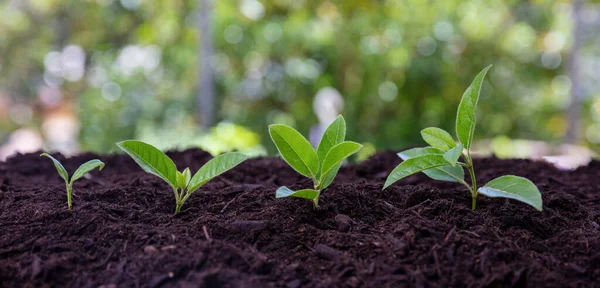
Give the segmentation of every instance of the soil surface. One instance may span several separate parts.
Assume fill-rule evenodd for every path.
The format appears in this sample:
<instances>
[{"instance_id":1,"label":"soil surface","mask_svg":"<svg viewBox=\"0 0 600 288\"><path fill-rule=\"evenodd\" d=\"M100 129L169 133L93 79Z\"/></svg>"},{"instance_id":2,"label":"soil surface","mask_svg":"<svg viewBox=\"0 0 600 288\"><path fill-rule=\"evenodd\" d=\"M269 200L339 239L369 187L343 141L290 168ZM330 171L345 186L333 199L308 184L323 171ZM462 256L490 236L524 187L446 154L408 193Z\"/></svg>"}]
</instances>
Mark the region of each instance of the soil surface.
<instances>
[{"instance_id":1,"label":"soil surface","mask_svg":"<svg viewBox=\"0 0 600 288\"><path fill-rule=\"evenodd\" d=\"M392 152L383 152L360 164L343 167L332 185L322 193L319 210L313 209L310 201L299 199L274 199L275 190L282 184L294 189L311 187L311 183L276 158L260 158L249 160L203 186L188 200L180 214L173 216L174 200L172 191L161 179L145 173L127 156L100 156L85 154L68 159L57 155L71 174L83 162L97 157L106 163L106 168L74 183L74 211L67 211L64 184L49 159L38 157L39 153L19 155L0 164L0 287L162 287L548 287L600 287L600 161L572 172L560 171L544 163L520 160L477 159L474 164L481 184L506 173L531 178L543 193L544 212L540 213L527 205L511 200L480 197L476 211L471 211L470 194L459 184L432 181L422 174L406 178L384 191L380 191L386 176L401 160ZM169 153L180 169L188 166L194 171L212 157L199 149Z\"/></svg>"}]
</instances>

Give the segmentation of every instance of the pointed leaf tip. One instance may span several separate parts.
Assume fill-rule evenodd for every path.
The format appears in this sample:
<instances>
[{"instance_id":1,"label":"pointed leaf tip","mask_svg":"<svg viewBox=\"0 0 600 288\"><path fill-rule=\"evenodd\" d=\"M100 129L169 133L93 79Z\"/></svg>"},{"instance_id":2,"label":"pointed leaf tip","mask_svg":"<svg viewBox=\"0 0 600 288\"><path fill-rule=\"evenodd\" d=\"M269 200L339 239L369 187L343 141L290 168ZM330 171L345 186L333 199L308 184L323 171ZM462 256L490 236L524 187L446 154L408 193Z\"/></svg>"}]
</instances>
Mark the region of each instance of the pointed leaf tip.
<instances>
[{"instance_id":1,"label":"pointed leaf tip","mask_svg":"<svg viewBox=\"0 0 600 288\"><path fill-rule=\"evenodd\" d=\"M46 157L52 160L53 163L60 177L67 182L69 181L69 177L67 172L63 165L56 159L47 153L43 153L39 156L42 157Z\"/></svg>"},{"instance_id":2,"label":"pointed leaf tip","mask_svg":"<svg viewBox=\"0 0 600 288\"><path fill-rule=\"evenodd\" d=\"M465 149L470 150L475 129L476 123L476 110L479 99L481 88L486 74L491 67L491 65L483 69L475 78L471 84L464 93L458 108L456 122L456 131L458 139L463 145Z\"/></svg>"},{"instance_id":3,"label":"pointed leaf tip","mask_svg":"<svg viewBox=\"0 0 600 288\"><path fill-rule=\"evenodd\" d=\"M72 183L77 180L84 176L91 171L96 168L100 171L104 168L105 164L101 161L97 159L95 159L87 162L83 164L74 172L70 181L70 183Z\"/></svg>"},{"instance_id":4,"label":"pointed leaf tip","mask_svg":"<svg viewBox=\"0 0 600 288\"><path fill-rule=\"evenodd\" d=\"M188 189L188 193L192 193L207 182L216 177L232 169L250 157L242 153L236 152L230 152L228 153L222 154L215 157L209 161L197 171L195 175L189 180Z\"/></svg>"}]
</instances>

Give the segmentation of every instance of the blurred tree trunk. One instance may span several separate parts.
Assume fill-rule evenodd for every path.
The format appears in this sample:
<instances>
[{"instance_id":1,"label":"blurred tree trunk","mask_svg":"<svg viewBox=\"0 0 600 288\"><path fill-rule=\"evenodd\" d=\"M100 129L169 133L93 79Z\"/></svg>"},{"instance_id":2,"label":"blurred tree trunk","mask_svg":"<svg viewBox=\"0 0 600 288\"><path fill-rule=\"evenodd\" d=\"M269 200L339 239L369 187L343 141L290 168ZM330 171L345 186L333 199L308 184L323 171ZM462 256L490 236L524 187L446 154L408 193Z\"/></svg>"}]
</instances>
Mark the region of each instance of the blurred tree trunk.
<instances>
[{"instance_id":1,"label":"blurred tree trunk","mask_svg":"<svg viewBox=\"0 0 600 288\"><path fill-rule=\"evenodd\" d=\"M568 108L568 122L569 124L566 136L565 142L569 144L574 144L579 141L580 133L581 95L581 85L579 69L579 57L582 39L582 34L581 11L583 6L584 0L573 0L573 7L572 15L573 19L573 42L568 65L568 75L572 83L571 96L571 102Z\"/></svg>"},{"instance_id":2,"label":"blurred tree trunk","mask_svg":"<svg viewBox=\"0 0 600 288\"><path fill-rule=\"evenodd\" d=\"M199 33L198 42L198 53L199 83L197 99L197 111L202 129L211 127L214 123L215 97L214 80L212 60L213 53L212 24L212 0L200 0L198 19L198 29Z\"/></svg>"}]
</instances>

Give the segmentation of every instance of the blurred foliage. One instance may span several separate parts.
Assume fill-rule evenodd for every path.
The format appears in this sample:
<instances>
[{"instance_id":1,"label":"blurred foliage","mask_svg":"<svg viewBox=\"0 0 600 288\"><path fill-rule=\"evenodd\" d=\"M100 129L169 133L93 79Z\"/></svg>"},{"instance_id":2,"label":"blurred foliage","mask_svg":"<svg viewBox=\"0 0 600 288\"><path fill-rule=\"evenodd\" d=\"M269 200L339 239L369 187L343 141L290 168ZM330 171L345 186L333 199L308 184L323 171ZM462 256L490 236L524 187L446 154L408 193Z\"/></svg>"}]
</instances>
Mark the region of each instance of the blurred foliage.
<instances>
[{"instance_id":1,"label":"blurred foliage","mask_svg":"<svg viewBox=\"0 0 600 288\"><path fill-rule=\"evenodd\" d=\"M526 1L504 0L474 1L443 0L437 1L406 0L402 1L214 0L213 33L216 53L213 58L217 93L217 118L248 127L260 136L243 131L237 126L218 126L204 138L208 149L218 153L223 147L237 149L242 140L249 145L268 139L267 124L286 121L305 135L318 121L312 109L314 95L322 88L330 86L338 90L344 98L343 113L348 121L348 139L371 143L378 148L397 148L421 143L419 132L423 127L437 126L453 131L456 108L462 94L476 73L489 64L494 65L484 86L480 103L476 138L490 138L498 135L558 142L564 137L567 124L564 112L568 105L571 82L565 75L572 30L570 1ZM197 128L195 111L198 74L197 1L183 0L70 0L0 1L0 113L0 140L19 127L43 127L45 115L56 110L77 114L80 120L80 149L101 152L113 151L118 140L134 138L161 138L179 143L195 143L201 135ZM584 102L582 129L584 142L600 143L600 90L588 90ZM598 49L597 42L585 45L585 51ZM245 139L229 138L234 134Z\"/></svg>"}]
</instances>

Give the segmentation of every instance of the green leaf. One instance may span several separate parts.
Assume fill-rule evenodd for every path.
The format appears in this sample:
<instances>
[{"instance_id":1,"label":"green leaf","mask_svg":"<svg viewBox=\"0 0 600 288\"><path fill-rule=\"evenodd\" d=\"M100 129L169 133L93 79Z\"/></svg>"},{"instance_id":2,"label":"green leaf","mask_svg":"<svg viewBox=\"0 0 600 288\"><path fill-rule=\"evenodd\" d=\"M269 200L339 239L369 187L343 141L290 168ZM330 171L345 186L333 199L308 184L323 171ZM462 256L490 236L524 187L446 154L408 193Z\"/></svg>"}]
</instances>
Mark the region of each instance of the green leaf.
<instances>
[{"instance_id":1,"label":"green leaf","mask_svg":"<svg viewBox=\"0 0 600 288\"><path fill-rule=\"evenodd\" d=\"M100 172L103 168L104 168L105 164L99 160L95 159L87 162L81 165L74 173L70 181L71 184L82 177L86 174L98 167Z\"/></svg>"},{"instance_id":2,"label":"green leaf","mask_svg":"<svg viewBox=\"0 0 600 288\"><path fill-rule=\"evenodd\" d=\"M340 168L341 168L342 162L341 162L338 164L332 169L330 171L327 175L322 175L321 178L319 187L320 189L324 189L326 188L332 183L336 176Z\"/></svg>"},{"instance_id":3,"label":"green leaf","mask_svg":"<svg viewBox=\"0 0 600 288\"><path fill-rule=\"evenodd\" d=\"M318 156L319 162L321 166L331 148L340 143L344 141L346 132L346 124L344 119L342 115L339 115L327 128L324 133L316 151Z\"/></svg>"},{"instance_id":4,"label":"green leaf","mask_svg":"<svg viewBox=\"0 0 600 288\"><path fill-rule=\"evenodd\" d=\"M269 133L278 150L283 158L294 170L303 175L310 178L315 179L319 169L319 162L317 154L306 139L298 132L289 126L279 124L269 125Z\"/></svg>"},{"instance_id":5,"label":"green leaf","mask_svg":"<svg viewBox=\"0 0 600 288\"><path fill-rule=\"evenodd\" d=\"M323 189L327 187L335 177L343 160L355 153L359 151L363 147L361 144L349 141L345 141L336 145L330 149L325 158L322 164L322 170L320 182L323 183L319 186ZM326 179L329 183L324 183Z\"/></svg>"},{"instance_id":6,"label":"green leaf","mask_svg":"<svg viewBox=\"0 0 600 288\"><path fill-rule=\"evenodd\" d=\"M249 157L244 154L236 152L230 152L215 157L209 161L197 171L195 175L191 179L188 185L188 194L192 193L201 186L215 177L216 177L235 167L236 166L249 158Z\"/></svg>"},{"instance_id":7,"label":"green leaf","mask_svg":"<svg viewBox=\"0 0 600 288\"><path fill-rule=\"evenodd\" d=\"M182 173L182 174L185 178L186 188L189 183L191 179L192 175L191 176L191 172L189 168L186 168Z\"/></svg>"},{"instance_id":8,"label":"green leaf","mask_svg":"<svg viewBox=\"0 0 600 288\"><path fill-rule=\"evenodd\" d=\"M479 188L478 192L489 197L500 197L514 199L525 203L533 207L539 211L542 211L542 198L540 192L534 183L527 179L519 176L507 175L495 179L489 182L483 187Z\"/></svg>"},{"instance_id":9,"label":"green leaf","mask_svg":"<svg viewBox=\"0 0 600 288\"><path fill-rule=\"evenodd\" d=\"M177 172L177 187L183 189L187 187L187 183L186 178L184 174L178 171Z\"/></svg>"},{"instance_id":10,"label":"green leaf","mask_svg":"<svg viewBox=\"0 0 600 288\"><path fill-rule=\"evenodd\" d=\"M450 149L443 154L444 158L454 167L462 154L463 150L463 146L464 145L460 144L455 147Z\"/></svg>"},{"instance_id":11,"label":"green leaf","mask_svg":"<svg viewBox=\"0 0 600 288\"><path fill-rule=\"evenodd\" d=\"M145 171L161 178L174 188L177 188L177 170L175 165L169 157L152 145L140 141L132 140L117 143L117 146L130 155L137 164Z\"/></svg>"},{"instance_id":12,"label":"green leaf","mask_svg":"<svg viewBox=\"0 0 600 288\"><path fill-rule=\"evenodd\" d=\"M63 165L60 162L50 155L46 153L44 153L39 156L41 156L49 158L52 160L54 165L58 172L59 176L65 180L65 182L68 182L69 177L67 172Z\"/></svg>"},{"instance_id":13,"label":"green leaf","mask_svg":"<svg viewBox=\"0 0 600 288\"><path fill-rule=\"evenodd\" d=\"M427 154L425 155L419 156L405 160L392 171L388 177L384 185L383 189L385 189L397 181L401 179L419 172L438 167L450 165L444 158L443 155Z\"/></svg>"},{"instance_id":14,"label":"green leaf","mask_svg":"<svg viewBox=\"0 0 600 288\"><path fill-rule=\"evenodd\" d=\"M456 146L456 142L449 133L442 129L434 127L430 127L423 130L421 132L422 137L424 141L433 147L446 151Z\"/></svg>"},{"instance_id":15,"label":"green leaf","mask_svg":"<svg viewBox=\"0 0 600 288\"><path fill-rule=\"evenodd\" d=\"M479 98L481 87L486 74L491 67L491 65L482 70L475 78L471 84L464 93L458 108L456 123L456 130L458 138L463 145L465 149L470 150L476 124L476 108Z\"/></svg>"},{"instance_id":16,"label":"green leaf","mask_svg":"<svg viewBox=\"0 0 600 288\"><path fill-rule=\"evenodd\" d=\"M312 200L316 199L319 197L320 191L319 191L312 189L304 189L296 191L294 191L284 186L277 188L276 194L276 198L294 197L307 199Z\"/></svg>"},{"instance_id":17,"label":"green leaf","mask_svg":"<svg viewBox=\"0 0 600 288\"><path fill-rule=\"evenodd\" d=\"M448 165L448 166L437 167L423 171L427 176L435 180L454 182L464 182L464 171L462 167L458 166L452 166ZM443 155L445 152L439 149L430 147L424 148L415 148L411 149L398 153L398 156L404 160L406 160L418 156L429 154L436 154Z\"/></svg>"}]
</instances>

